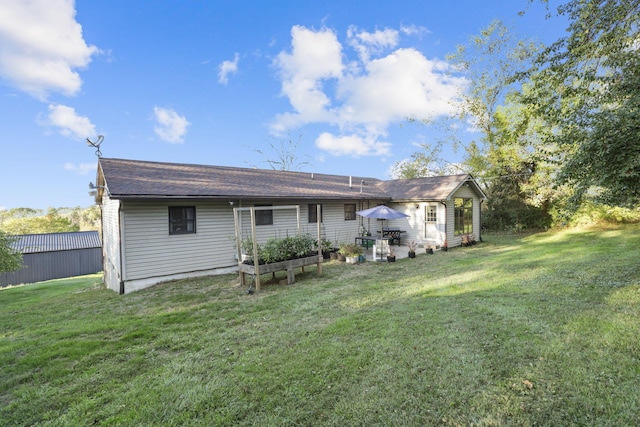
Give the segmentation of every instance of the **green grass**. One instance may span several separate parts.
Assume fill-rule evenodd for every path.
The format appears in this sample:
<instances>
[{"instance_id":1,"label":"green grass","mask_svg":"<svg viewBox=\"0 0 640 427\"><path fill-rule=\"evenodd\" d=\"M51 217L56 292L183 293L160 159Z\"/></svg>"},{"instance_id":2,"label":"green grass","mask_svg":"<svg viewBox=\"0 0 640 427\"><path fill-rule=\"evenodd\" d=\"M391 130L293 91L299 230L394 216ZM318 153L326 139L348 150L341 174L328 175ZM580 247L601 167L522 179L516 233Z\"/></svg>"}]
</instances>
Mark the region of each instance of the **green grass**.
<instances>
[{"instance_id":1,"label":"green grass","mask_svg":"<svg viewBox=\"0 0 640 427\"><path fill-rule=\"evenodd\" d=\"M297 284L264 283L262 292L248 296L235 275L175 281L122 297L101 287L99 275L0 290L0 424L56 426L77 425L279 425L407 425L521 426L538 425L639 425L640 419L640 229L637 225L514 236L487 236L482 244L390 263L324 264L322 277L317 277L314 268L296 276Z\"/></svg>"}]
</instances>

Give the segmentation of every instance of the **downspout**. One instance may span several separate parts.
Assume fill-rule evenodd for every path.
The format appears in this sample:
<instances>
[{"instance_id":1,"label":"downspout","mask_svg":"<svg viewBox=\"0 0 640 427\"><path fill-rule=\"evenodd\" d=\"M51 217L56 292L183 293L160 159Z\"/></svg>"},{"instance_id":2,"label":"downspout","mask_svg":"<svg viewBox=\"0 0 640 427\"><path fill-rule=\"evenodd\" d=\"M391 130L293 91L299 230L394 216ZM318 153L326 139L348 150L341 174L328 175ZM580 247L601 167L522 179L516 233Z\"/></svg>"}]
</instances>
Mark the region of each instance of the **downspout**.
<instances>
[{"instance_id":1,"label":"downspout","mask_svg":"<svg viewBox=\"0 0 640 427\"><path fill-rule=\"evenodd\" d=\"M125 287L123 265L123 258L124 254L123 250L124 246L122 224L123 220L122 211L122 201L120 201L118 205L118 224L120 239L119 252L120 250L120 264L119 268L120 274L120 279L119 294L122 295L125 293Z\"/></svg>"},{"instance_id":2,"label":"downspout","mask_svg":"<svg viewBox=\"0 0 640 427\"><path fill-rule=\"evenodd\" d=\"M484 201L483 199L480 199L479 219L479 225L480 225L478 233L479 235L479 241L482 242L483 242L482 237L482 231L483 227L482 222L482 205Z\"/></svg>"}]
</instances>

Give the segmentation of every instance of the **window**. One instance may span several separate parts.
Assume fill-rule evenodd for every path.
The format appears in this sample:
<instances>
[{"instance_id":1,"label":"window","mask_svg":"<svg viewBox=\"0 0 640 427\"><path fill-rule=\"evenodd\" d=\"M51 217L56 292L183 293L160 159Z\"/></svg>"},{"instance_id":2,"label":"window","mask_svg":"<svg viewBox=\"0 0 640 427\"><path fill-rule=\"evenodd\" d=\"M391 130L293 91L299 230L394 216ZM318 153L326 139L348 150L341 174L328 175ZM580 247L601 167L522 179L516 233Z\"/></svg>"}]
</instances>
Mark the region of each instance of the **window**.
<instances>
[{"instance_id":1,"label":"window","mask_svg":"<svg viewBox=\"0 0 640 427\"><path fill-rule=\"evenodd\" d=\"M429 222L436 222L437 220L437 210L436 206L429 205L431 206L426 206L426 221Z\"/></svg>"},{"instance_id":2,"label":"window","mask_svg":"<svg viewBox=\"0 0 640 427\"><path fill-rule=\"evenodd\" d=\"M187 234L196 233L196 208L192 206L188 207L180 206L171 206L169 209L169 235L178 234Z\"/></svg>"},{"instance_id":3,"label":"window","mask_svg":"<svg viewBox=\"0 0 640 427\"><path fill-rule=\"evenodd\" d=\"M356 204L345 204L344 207L344 217L345 221L356 220Z\"/></svg>"},{"instance_id":4,"label":"window","mask_svg":"<svg viewBox=\"0 0 640 427\"><path fill-rule=\"evenodd\" d=\"M266 209L264 210L255 210L255 220L256 226L267 225L273 225L273 210ZM273 205L260 205L256 204L255 207L270 207Z\"/></svg>"},{"instance_id":5,"label":"window","mask_svg":"<svg viewBox=\"0 0 640 427\"><path fill-rule=\"evenodd\" d=\"M309 204L308 207L308 222L311 223L317 223L317 204ZM321 217L320 221L323 222L322 220L323 216L323 212L322 205L320 205L320 213Z\"/></svg>"},{"instance_id":6,"label":"window","mask_svg":"<svg viewBox=\"0 0 640 427\"><path fill-rule=\"evenodd\" d=\"M473 199L469 198L454 198L454 234L457 235L469 234L473 232Z\"/></svg>"}]
</instances>

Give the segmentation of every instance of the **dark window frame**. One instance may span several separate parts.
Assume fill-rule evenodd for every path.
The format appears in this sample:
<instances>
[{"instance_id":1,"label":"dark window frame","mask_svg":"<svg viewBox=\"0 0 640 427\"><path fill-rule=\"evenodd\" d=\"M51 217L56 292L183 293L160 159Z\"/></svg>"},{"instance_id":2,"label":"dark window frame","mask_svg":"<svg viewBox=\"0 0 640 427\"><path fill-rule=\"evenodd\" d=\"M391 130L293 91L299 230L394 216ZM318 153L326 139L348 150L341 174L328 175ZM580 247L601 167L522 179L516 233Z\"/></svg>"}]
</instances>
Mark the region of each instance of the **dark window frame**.
<instances>
[{"instance_id":1,"label":"dark window frame","mask_svg":"<svg viewBox=\"0 0 640 427\"><path fill-rule=\"evenodd\" d=\"M348 204L344 204L344 217L345 221L350 221L355 220L357 219L356 210L356 205L355 203L352 203Z\"/></svg>"},{"instance_id":2,"label":"dark window frame","mask_svg":"<svg viewBox=\"0 0 640 427\"><path fill-rule=\"evenodd\" d=\"M273 210L269 210L265 209L266 210L255 210L255 225L258 226L273 225ZM273 204L255 204L254 207L273 207Z\"/></svg>"},{"instance_id":3,"label":"dark window frame","mask_svg":"<svg viewBox=\"0 0 640 427\"><path fill-rule=\"evenodd\" d=\"M169 206L168 209L169 235L196 234L197 230L196 223L196 206Z\"/></svg>"},{"instance_id":4,"label":"dark window frame","mask_svg":"<svg viewBox=\"0 0 640 427\"><path fill-rule=\"evenodd\" d=\"M317 223L317 206L320 205L320 222L323 223L323 205L321 204L317 204L313 203L315 204L308 204L308 223Z\"/></svg>"},{"instance_id":5,"label":"dark window frame","mask_svg":"<svg viewBox=\"0 0 640 427\"><path fill-rule=\"evenodd\" d=\"M473 198L454 198L454 235L464 235L473 233Z\"/></svg>"}]
</instances>

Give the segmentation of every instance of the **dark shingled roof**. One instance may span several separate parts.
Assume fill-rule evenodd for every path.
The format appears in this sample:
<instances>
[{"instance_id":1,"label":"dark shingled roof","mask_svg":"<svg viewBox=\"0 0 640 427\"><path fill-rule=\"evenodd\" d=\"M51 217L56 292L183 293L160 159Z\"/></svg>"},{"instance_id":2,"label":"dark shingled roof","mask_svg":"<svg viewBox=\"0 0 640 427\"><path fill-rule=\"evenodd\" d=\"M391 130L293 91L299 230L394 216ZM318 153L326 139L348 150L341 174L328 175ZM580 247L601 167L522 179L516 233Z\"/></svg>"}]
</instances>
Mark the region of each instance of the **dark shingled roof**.
<instances>
[{"instance_id":1,"label":"dark shingled roof","mask_svg":"<svg viewBox=\"0 0 640 427\"><path fill-rule=\"evenodd\" d=\"M406 200L432 200L436 201L445 200L457 189L470 179L470 175L466 174L460 174L456 175L407 179L402 179L383 181L378 186L383 190L395 201ZM477 192L482 197L484 197L483 193Z\"/></svg>"},{"instance_id":2,"label":"dark shingled roof","mask_svg":"<svg viewBox=\"0 0 640 427\"><path fill-rule=\"evenodd\" d=\"M118 199L193 198L310 199L352 199L407 200L444 200L467 180L474 180L468 175L463 175L384 181L374 178L323 174L203 165L168 163L105 158L100 158L99 163L100 176L99 184L106 186L111 198Z\"/></svg>"},{"instance_id":3,"label":"dark shingled roof","mask_svg":"<svg viewBox=\"0 0 640 427\"><path fill-rule=\"evenodd\" d=\"M291 172L257 169L201 165L167 163L101 158L99 162L109 193L112 198L222 198L282 198L343 199L347 198L388 199L387 195L375 185L380 181L374 178L351 177L352 187L349 186L349 177L301 172Z\"/></svg>"},{"instance_id":4,"label":"dark shingled roof","mask_svg":"<svg viewBox=\"0 0 640 427\"><path fill-rule=\"evenodd\" d=\"M85 231L83 232L65 232L59 233L37 234L10 236L15 239L10 245L11 248L24 254L32 253L50 252L94 248L101 248L101 243L98 231Z\"/></svg>"}]
</instances>

